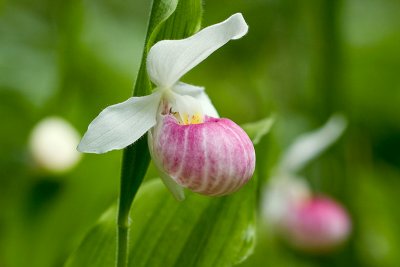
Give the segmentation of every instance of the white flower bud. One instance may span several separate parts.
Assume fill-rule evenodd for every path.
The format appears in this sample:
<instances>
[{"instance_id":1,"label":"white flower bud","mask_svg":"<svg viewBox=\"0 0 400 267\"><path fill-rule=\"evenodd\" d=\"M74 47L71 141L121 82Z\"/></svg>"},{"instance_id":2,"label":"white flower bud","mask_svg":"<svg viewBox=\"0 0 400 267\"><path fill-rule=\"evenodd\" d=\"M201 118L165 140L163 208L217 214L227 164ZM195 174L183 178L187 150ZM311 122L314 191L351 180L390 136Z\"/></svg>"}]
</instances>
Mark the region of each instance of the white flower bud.
<instances>
[{"instance_id":1,"label":"white flower bud","mask_svg":"<svg viewBox=\"0 0 400 267\"><path fill-rule=\"evenodd\" d=\"M75 166L81 157L81 154L75 149L80 140L80 136L70 123L59 117L47 117L38 123L33 129L29 138L29 147L31 155L38 166L48 171L58 173L67 171Z\"/></svg>"}]
</instances>

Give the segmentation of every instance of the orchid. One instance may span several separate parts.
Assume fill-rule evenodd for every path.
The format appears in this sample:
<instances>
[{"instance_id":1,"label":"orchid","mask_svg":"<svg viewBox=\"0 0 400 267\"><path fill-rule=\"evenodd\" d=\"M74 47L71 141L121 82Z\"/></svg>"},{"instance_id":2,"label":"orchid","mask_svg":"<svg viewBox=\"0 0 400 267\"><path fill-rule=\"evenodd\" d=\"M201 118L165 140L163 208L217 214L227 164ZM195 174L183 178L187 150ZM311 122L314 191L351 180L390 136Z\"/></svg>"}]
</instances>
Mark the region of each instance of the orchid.
<instances>
[{"instance_id":1,"label":"orchid","mask_svg":"<svg viewBox=\"0 0 400 267\"><path fill-rule=\"evenodd\" d=\"M287 174L284 176L276 176L272 177L270 182L264 193L263 202L263 216L270 227L274 232L281 235L293 246L304 251L316 253L327 252L333 250L338 246L346 241L350 234L351 230L351 219L346 209L342 204L331 198L323 194L316 194L311 190L310 186L304 178L291 174Z\"/></svg>"},{"instance_id":2,"label":"orchid","mask_svg":"<svg viewBox=\"0 0 400 267\"><path fill-rule=\"evenodd\" d=\"M155 87L151 95L139 97L132 97L124 102L111 106L102 111L92 122L78 147L78 151L90 153L101 153L123 148L133 143L148 131L150 153L155 163L160 172L164 182L177 199L184 199L182 187L186 187L196 192L208 195L225 195L237 190L250 179L254 171L255 159L254 147L245 132L233 122L227 119L219 119L218 113L203 88L178 81L181 77L230 40L239 39L247 33L248 27L242 15L237 13L220 23L205 28L189 38L178 40L164 40L157 43L150 49L146 63L148 74Z\"/></svg>"}]
</instances>

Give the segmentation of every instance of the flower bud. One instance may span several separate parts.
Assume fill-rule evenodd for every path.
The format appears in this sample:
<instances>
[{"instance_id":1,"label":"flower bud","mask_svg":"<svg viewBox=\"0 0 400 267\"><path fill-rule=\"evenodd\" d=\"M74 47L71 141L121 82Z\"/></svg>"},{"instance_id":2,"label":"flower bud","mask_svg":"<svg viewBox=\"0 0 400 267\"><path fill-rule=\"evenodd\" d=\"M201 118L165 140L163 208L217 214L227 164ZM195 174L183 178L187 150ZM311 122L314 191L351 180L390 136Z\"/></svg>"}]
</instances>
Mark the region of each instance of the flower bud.
<instances>
[{"instance_id":1,"label":"flower bud","mask_svg":"<svg viewBox=\"0 0 400 267\"><path fill-rule=\"evenodd\" d=\"M157 126L153 129L152 134L151 146L153 158L161 171L169 175L176 183L193 191L202 194L214 196L220 196L229 194L239 189L252 177L255 166L255 153L253 145L246 133L236 124L228 119L219 119L205 116L203 122L194 124L180 124L176 118L171 113L160 117L162 117Z\"/></svg>"},{"instance_id":2,"label":"flower bud","mask_svg":"<svg viewBox=\"0 0 400 267\"><path fill-rule=\"evenodd\" d=\"M42 168L48 171L57 173L66 171L72 168L78 162L82 155L75 149L80 140L80 136L70 123L59 117L48 117L39 122L32 131L29 140L29 146L31 155L37 164Z\"/></svg>"},{"instance_id":3,"label":"flower bud","mask_svg":"<svg viewBox=\"0 0 400 267\"><path fill-rule=\"evenodd\" d=\"M285 222L282 226L285 234L289 242L297 248L312 252L327 252L344 242L350 234L351 228L351 223L348 214L340 204L329 198L320 196L318 197L313 197L301 204L296 206L288 216Z\"/></svg>"}]
</instances>

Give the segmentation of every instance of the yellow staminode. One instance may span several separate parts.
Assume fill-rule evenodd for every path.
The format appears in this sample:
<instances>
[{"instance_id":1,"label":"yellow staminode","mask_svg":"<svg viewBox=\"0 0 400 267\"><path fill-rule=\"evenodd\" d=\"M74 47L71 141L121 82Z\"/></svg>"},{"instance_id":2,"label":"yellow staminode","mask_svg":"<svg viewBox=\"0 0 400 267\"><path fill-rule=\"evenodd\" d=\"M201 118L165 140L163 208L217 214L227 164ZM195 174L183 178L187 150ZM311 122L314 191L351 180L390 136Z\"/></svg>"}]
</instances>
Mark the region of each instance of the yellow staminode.
<instances>
[{"instance_id":1,"label":"yellow staminode","mask_svg":"<svg viewBox=\"0 0 400 267\"><path fill-rule=\"evenodd\" d=\"M198 112L194 114L190 116L190 115L186 113L182 114L176 113L175 116L179 121L179 124L185 125L194 124L198 124L203 123L203 117L201 113Z\"/></svg>"}]
</instances>

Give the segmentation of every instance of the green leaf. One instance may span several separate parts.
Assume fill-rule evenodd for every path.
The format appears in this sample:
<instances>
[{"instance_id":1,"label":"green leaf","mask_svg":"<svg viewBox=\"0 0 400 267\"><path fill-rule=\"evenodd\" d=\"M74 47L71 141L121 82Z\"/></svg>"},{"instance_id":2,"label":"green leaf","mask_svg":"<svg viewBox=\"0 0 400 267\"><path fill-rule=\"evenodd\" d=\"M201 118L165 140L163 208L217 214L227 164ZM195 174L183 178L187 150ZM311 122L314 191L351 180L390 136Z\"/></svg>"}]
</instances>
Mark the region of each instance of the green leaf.
<instances>
[{"instance_id":1,"label":"green leaf","mask_svg":"<svg viewBox=\"0 0 400 267\"><path fill-rule=\"evenodd\" d=\"M202 12L202 0L154 0L152 8L146 37L140 69L136 81L133 96L140 96L148 94L151 92L151 84L146 71L146 62L147 54L153 44L160 40L169 39L181 39L192 35L200 29Z\"/></svg>"},{"instance_id":2,"label":"green leaf","mask_svg":"<svg viewBox=\"0 0 400 267\"><path fill-rule=\"evenodd\" d=\"M163 24L173 13L176 9L178 2L178 0L154 0L153 3L147 34L146 39L146 43L147 51L151 46L157 34ZM153 40L153 41L148 42L150 41L148 40Z\"/></svg>"},{"instance_id":3,"label":"green leaf","mask_svg":"<svg viewBox=\"0 0 400 267\"><path fill-rule=\"evenodd\" d=\"M256 145L261 141L262 137L269 133L275 120L275 116L271 116L255 122L247 123L240 126L246 131L247 135L248 134L254 145Z\"/></svg>"},{"instance_id":4,"label":"green leaf","mask_svg":"<svg viewBox=\"0 0 400 267\"><path fill-rule=\"evenodd\" d=\"M132 227L130 234L130 253L129 266L163 267L182 266L200 267L219 266L217 267L231 266L240 262L247 258L253 250L255 238L255 206L254 179L238 192L226 197L205 197L188 191L186 200L182 202L177 202L158 179L145 184L140 190L134 202L131 213ZM115 228L116 209L114 205L110 210L105 213L99 221L90 231L79 247L66 264L67 267L79 267L83 266L110 267L115 260L116 233Z\"/></svg>"},{"instance_id":5,"label":"green leaf","mask_svg":"<svg viewBox=\"0 0 400 267\"><path fill-rule=\"evenodd\" d=\"M146 71L146 62L147 54L150 48L157 40L183 38L187 37L195 33L199 29L201 20L202 8L202 4L201 0L154 0L150 16L148 28L141 64L134 88L133 95L136 96L148 95L151 91L152 87ZM150 156L147 143L147 136L145 136L124 150L121 177L119 217L118 221L120 225L128 225L127 218L132 202L141 183L144 177L150 162Z\"/></svg>"},{"instance_id":6,"label":"green leaf","mask_svg":"<svg viewBox=\"0 0 400 267\"><path fill-rule=\"evenodd\" d=\"M115 204L103 214L96 225L92 228L83 241L76 252L69 258L65 265L67 267L73 267L71 266L81 267L85 266L90 267L90 266L97 267L106 266L110 267L115 265L116 259L116 222L117 206Z\"/></svg>"}]
</instances>

